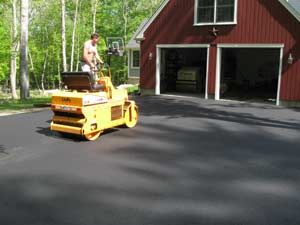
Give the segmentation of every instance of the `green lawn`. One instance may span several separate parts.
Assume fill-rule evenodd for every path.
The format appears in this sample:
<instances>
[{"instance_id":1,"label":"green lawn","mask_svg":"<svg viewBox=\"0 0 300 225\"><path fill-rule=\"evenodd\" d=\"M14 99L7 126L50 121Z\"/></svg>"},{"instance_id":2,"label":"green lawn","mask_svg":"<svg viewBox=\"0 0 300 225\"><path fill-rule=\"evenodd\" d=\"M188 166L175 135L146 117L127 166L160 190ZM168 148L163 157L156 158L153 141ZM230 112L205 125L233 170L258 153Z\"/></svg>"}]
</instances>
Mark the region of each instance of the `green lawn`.
<instances>
[{"instance_id":1,"label":"green lawn","mask_svg":"<svg viewBox=\"0 0 300 225\"><path fill-rule=\"evenodd\" d=\"M139 86L137 85L133 85L135 86L129 87L127 88L128 94L133 94L139 91Z\"/></svg>"},{"instance_id":2,"label":"green lawn","mask_svg":"<svg viewBox=\"0 0 300 225\"><path fill-rule=\"evenodd\" d=\"M37 91L32 91L30 94L31 97L28 99L24 99L12 100L10 96L6 94L0 93L0 111L9 110L16 110L29 109L39 107L47 106L50 104L51 100L51 96L47 95L42 95Z\"/></svg>"},{"instance_id":3,"label":"green lawn","mask_svg":"<svg viewBox=\"0 0 300 225\"><path fill-rule=\"evenodd\" d=\"M29 92L31 97L28 99L24 99L12 100L10 95L6 94L0 93L0 111L9 110L16 110L29 109L39 107L43 107L48 106L51 102L51 95L42 95L39 91L35 90ZM127 88L128 94L133 94L139 91L139 89L138 85L134 86ZM19 94L19 90L17 93Z\"/></svg>"}]
</instances>

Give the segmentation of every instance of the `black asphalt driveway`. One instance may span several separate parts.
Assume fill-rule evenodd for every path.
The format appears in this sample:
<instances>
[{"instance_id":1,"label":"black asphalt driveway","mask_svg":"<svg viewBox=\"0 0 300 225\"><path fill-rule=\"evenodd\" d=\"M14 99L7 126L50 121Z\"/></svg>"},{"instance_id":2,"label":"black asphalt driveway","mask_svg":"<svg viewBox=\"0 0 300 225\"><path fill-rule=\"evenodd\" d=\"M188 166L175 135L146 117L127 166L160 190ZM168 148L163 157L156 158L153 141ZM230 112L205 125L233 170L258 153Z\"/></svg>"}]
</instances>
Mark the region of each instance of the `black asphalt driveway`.
<instances>
[{"instance_id":1,"label":"black asphalt driveway","mask_svg":"<svg viewBox=\"0 0 300 225\"><path fill-rule=\"evenodd\" d=\"M7 225L220 225L300 225L300 111L296 109L288 109L270 105L206 100L191 97L155 96L151 97L137 97L140 113L138 126L132 129L118 128L107 131L97 141L90 142L64 137L48 129L52 114L48 109L37 112L0 117L0 225Z\"/></svg>"}]
</instances>

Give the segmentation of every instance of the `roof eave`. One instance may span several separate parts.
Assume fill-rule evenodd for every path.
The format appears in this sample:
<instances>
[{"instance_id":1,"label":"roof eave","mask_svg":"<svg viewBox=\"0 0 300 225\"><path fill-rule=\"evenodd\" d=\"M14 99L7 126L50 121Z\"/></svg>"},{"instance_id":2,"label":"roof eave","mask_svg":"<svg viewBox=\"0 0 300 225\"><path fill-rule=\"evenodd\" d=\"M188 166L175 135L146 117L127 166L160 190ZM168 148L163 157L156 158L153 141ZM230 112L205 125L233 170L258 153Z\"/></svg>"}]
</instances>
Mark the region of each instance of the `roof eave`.
<instances>
[{"instance_id":1,"label":"roof eave","mask_svg":"<svg viewBox=\"0 0 300 225\"><path fill-rule=\"evenodd\" d=\"M285 0L277 0L284 6L285 6L286 9L300 22L300 15L289 3Z\"/></svg>"},{"instance_id":2,"label":"roof eave","mask_svg":"<svg viewBox=\"0 0 300 225\"><path fill-rule=\"evenodd\" d=\"M142 33L142 36L138 36L134 38L136 41L143 41L145 39Z\"/></svg>"},{"instance_id":3,"label":"roof eave","mask_svg":"<svg viewBox=\"0 0 300 225\"><path fill-rule=\"evenodd\" d=\"M141 41L145 39L144 37L144 33L147 29L160 13L164 8L170 0L167 0L163 1L159 8L156 11L149 20L145 24L140 31L141 32L138 32L135 38L135 40L139 40Z\"/></svg>"}]
</instances>

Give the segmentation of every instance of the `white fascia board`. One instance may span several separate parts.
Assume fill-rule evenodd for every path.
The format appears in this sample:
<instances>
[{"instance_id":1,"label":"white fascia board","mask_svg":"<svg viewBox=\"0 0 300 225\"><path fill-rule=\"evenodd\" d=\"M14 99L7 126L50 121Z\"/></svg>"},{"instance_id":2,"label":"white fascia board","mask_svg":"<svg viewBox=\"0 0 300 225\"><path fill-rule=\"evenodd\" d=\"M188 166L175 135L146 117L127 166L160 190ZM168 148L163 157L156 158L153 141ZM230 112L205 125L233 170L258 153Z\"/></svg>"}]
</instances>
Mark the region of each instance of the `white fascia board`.
<instances>
[{"instance_id":1,"label":"white fascia board","mask_svg":"<svg viewBox=\"0 0 300 225\"><path fill-rule=\"evenodd\" d=\"M165 0L156 11L148 21L143 27L140 32L136 35L135 39L138 40L144 40L144 33L151 24L157 17L167 4L170 0Z\"/></svg>"},{"instance_id":2,"label":"white fascia board","mask_svg":"<svg viewBox=\"0 0 300 225\"><path fill-rule=\"evenodd\" d=\"M210 44L159 44L158 43L157 48L206 48L210 47Z\"/></svg>"},{"instance_id":3,"label":"white fascia board","mask_svg":"<svg viewBox=\"0 0 300 225\"><path fill-rule=\"evenodd\" d=\"M262 44L256 43L258 44L217 44L217 47L220 48L283 48L284 46L284 44Z\"/></svg>"},{"instance_id":4,"label":"white fascia board","mask_svg":"<svg viewBox=\"0 0 300 225\"><path fill-rule=\"evenodd\" d=\"M277 0L284 6L285 6L286 9L300 22L300 14L286 1L288 0Z\"/></svg>"}]
</instances>

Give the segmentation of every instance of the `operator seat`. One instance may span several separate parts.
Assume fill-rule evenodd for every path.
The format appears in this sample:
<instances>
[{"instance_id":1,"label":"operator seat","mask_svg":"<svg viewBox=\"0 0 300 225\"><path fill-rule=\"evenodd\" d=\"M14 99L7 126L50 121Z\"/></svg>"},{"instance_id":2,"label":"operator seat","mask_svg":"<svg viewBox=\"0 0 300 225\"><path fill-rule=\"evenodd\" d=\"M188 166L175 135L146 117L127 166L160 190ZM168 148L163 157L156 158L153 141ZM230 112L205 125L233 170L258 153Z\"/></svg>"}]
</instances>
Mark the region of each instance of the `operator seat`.
<instances>
[{"instance_id":1,"label":"operator seat","mask_svg":"<svg viewBox=\"0 0 300 225\"><path fill-rule=\"evenodd\" d=\"M67 86L68 89L80 91L84 90L93 91L102 91L106 88L102 85L99 85L95 83L94 75L90 72L85 72L81 71L79 72L63 72L61 73L62 83Z\"/></svg>"}]
</instances>

